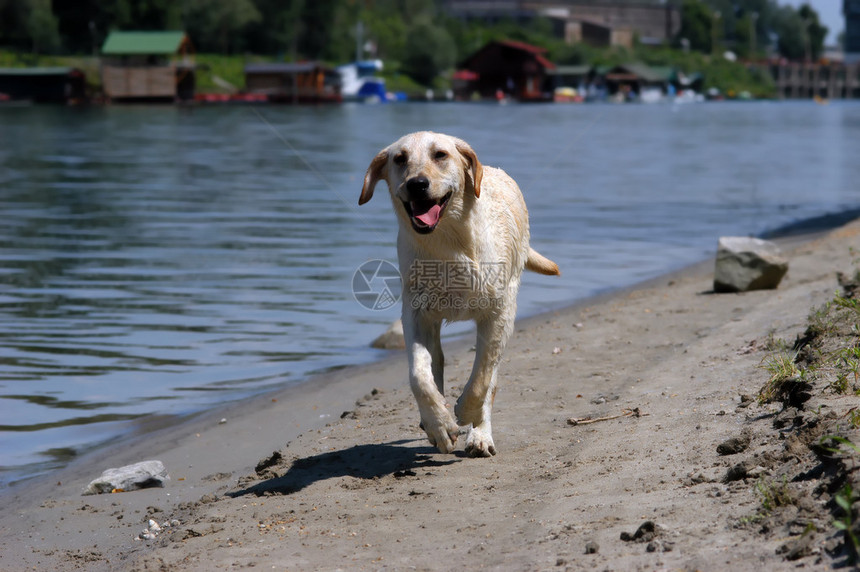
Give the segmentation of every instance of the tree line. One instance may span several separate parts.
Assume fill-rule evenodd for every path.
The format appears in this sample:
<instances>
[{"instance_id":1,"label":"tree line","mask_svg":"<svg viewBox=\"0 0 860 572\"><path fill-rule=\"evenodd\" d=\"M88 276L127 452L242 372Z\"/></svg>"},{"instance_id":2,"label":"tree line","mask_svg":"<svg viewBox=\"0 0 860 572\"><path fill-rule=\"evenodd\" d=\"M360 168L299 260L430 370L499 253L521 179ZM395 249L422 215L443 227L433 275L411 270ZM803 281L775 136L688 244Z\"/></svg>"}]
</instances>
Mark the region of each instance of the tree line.
<instances>
[{"instance_id":1,"label":"tree line","mask_svg":"<svg viewBox=\"0 0 860 572\"><path fill-rule=\"evenodd\" d=\"M439 72L449 69L489 40L504 38L525 41L547 48L551 59L561 64L585 63L594 53L585 46L567 46L554 35L551 21L538 17L526 21L502 20L491 23L459 20L448 13L442 0L0 0L0 47L25 53L96 54L110 30L186 30L198 52L224 54L267 54L283 60L315 59L335 63L351 62L356 56L379 58L423 85L430 85ZM672 41L673 47L707 53L731 49L743 57L764 54L768 48L789 59L819 58L828 29L820 24L817 13L806 4L797 9L779 5L777 0L682 0L682 30Z\"/></svg>"},{"instance_id":2,"label":"tree line","mask_svg":"<svg viewBox=\"0 0 860 572\"><path fill-rule=\"evenodd\" d=\"M771 47L779 55L790 60L816 60L821 57L828 28L822 25L816 11L808 4L803 4L797 9L789 5L779 5L776 0L684 0L682 7L682 28L676 39L676 45L683 37L687 40L691 49L709 53L721 47L732 49L742 57L756 57Z\"/></svg>"}]
</instances>

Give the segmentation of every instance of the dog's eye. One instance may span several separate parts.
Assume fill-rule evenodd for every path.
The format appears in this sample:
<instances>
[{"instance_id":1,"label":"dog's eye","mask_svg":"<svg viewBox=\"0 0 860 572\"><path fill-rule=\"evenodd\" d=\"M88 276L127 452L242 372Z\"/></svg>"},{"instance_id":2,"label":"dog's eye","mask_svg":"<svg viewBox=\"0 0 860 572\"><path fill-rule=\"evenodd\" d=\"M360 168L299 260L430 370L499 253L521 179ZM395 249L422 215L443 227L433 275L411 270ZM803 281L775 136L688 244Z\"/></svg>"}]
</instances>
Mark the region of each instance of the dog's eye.
<instances>
[{"instance_id":1,"label":"dog's eye","mask_svg":"<svg viewBox=\"0 0 860 572\"><path fill-rule=\"evenodd\" d=\"M407 161L407 155L404 153L400 153L394 157L394 163L398 165L404 165Z\"/></svg>"},{"instance_id":2,"label":"dog's eye","mask_svg":"<svg viewBox=\"0 0 860 572\"><path fill-rule=\"evenodd\" d=\"M437 160L442 160L448 157L448 153L444 152L446 151L437 151L434 155L434 159Z\"/></svg>"}]
</instances>

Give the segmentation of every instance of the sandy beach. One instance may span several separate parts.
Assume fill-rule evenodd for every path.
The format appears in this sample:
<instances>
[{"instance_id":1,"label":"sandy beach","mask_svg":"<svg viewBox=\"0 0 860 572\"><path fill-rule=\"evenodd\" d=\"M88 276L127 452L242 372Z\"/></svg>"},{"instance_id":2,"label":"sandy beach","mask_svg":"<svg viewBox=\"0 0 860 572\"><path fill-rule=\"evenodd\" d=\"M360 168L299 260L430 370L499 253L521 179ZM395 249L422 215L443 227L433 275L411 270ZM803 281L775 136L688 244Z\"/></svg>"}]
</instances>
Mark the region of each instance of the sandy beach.
<instances>
[{"instance_id":1,"label":"sandy beach","mask_svg":"<svg viewBox=\"0 0 860 572\"><path fill-rule=\"evenodd\" d=\"M591 570L675 569L696 570L824 569L833 566L840 535L824 508L830 497L813 492L820 483L811 477L791 486L809 496L762 516L762 485L801 473L816 458L807 446L788 447L793 436L775 427L786 406L754 400L768 376L761 366L775 338L792 342L804 333L810 311L830 300L838 289L837 272L853 273L860 242L860 221L825 234L782 241L791 268L777 291L713 295L713 264L709 261L659 279L519 323L503 360L493 420L498 456L474 460L463 455L461 438L456 454L441 455L426 442L406 379L405 355L398 351L381 363L333 372L304 385L202 414L180 424L159 428L159 418L143 436L125 440L91 454L47 478L20 483L5 494L0 521L0 570L202 570L248 568L286 570ZM105 469L150 459L162 460L171 476L165 487L82 497L82 489ZM450 394L456 396L472 365L471 339L446 347L446 375ZM719 454L718 445L739 436L750 444L738 453ZM152 540L138 538L150 519L170 525ZM857 404L857 396L845 395L827 405L834 412ZM736 466L747 467L737 478L726 476ZM803 550L791 550L801 538Z\"/></svg>"}]
</instances>

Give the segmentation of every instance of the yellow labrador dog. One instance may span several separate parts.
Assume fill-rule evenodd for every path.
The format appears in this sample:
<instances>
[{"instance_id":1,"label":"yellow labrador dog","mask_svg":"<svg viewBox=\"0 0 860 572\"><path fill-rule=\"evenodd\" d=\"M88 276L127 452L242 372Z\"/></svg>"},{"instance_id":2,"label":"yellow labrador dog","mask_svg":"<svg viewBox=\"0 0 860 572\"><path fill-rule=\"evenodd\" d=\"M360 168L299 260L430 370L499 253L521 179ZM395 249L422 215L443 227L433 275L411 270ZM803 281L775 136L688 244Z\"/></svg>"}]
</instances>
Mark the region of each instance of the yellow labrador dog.
<instances>
[{"instance_id":1,"label":"yellow labrador dog","mask_svg":"<svg viewBox=\"0 0 860 572\"><path fill-rule=\"evenodd\" d=\"M433 132L419 132L406 135L377 154L368 168L358 204L369 202L379 180L386 180L399 224L397 244L400 270L403 281L403 304L402 319L408 357L410 384L420 410L421 424L431 443L444 453L452 453L460 425L470 426L465 447L469 455L487 457L496 453L491 431L491 412L497 384L497 371L503 350L513 330L517 295L523 268L547 275L559 275L558 266L529 247L528 213L519 187L503 170L482 165L470 145L457 138ZM476 356L469 380L454 408L457 421L449 414L443 395L443 355L440 337L442 321L475 320L477 328Z\"/></svg>"}]
</instances>

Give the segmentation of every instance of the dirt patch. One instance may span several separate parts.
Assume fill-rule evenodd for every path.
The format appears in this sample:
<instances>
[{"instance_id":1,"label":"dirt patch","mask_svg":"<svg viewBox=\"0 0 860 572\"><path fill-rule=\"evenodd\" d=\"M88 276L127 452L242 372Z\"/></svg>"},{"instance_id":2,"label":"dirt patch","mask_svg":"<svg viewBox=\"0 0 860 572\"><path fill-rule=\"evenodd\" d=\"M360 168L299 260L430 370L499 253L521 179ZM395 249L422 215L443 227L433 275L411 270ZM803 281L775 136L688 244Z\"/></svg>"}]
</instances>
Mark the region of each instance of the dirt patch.
<instances>
[{"instance_id":1,"label":"dirt patch","mask_svg":"<svg viewBox=\"0 0 860 572\"><path fill-rule=\"evenodd\" d=\"M493 419L497 457L471 460L461 449L445 456L430 447L418 425L418 413L407 385L405 359L341 371L293 393L259 400L227 413L220 412L121 449L122 461L161 458L172 474L166 488L81 498L95 466L117 461L89 462L85 472L59 475L12 498L0 516L0 569L203 570L251 567L302 570L455 569L578 570L722 569L748 571L852 565L857 531L857 399L852 352L857 343L857 328L852 328L854 249L860 249L860 233L845 231L789 249L791 269L778 290L724 295L711 294L711 268L695 269L599 300L519 323L503 360ZM474 357L470 340L446 345L446 373L451 401L468 377ZM849 271L836 303L837 270Z\"/></svg>"},{"instance_id":2,"label":"dirt patch","mask_svg":"<svg viewBox=\"0 0 860 572\"><path fill-rule=\"evenodd\" d=\"M837 274L843 291L810 312L806 330L793 341L777 340L773 352L765 358L765 366L771 377L758 394L762 403L773 402L782 407L768 419L756 420L770 450L759 458L764 469L755 484L761 502L757 511L741 521L760 534L770 537L789 537L777 552L790 561L812 557L814 561L840 567L857 564L860 533L858 510L860 505L860 414L857 397L860 393L860 302L856 270L852 279ZM743 473L755 461L747 460L735 473ZM737 478L755 477L748 473Z\"/></svg>"}]
</instances>

